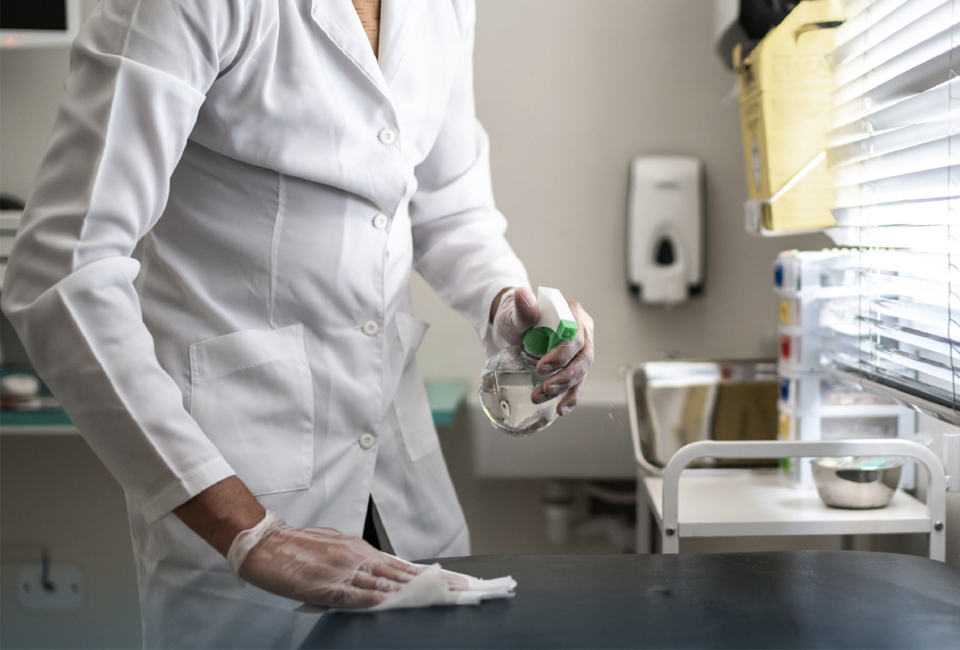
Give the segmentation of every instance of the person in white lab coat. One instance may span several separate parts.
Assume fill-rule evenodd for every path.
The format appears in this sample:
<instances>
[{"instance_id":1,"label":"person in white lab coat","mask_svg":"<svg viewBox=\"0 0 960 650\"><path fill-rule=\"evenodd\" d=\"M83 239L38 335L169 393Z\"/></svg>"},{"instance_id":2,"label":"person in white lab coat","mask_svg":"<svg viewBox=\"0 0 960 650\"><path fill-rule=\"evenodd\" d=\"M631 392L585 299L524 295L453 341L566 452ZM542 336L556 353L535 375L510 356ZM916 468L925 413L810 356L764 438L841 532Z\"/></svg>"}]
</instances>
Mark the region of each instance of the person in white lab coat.
<instances>
[{"instance_id":1,"label":"person in white lab coat","mask_svg":"<svg viewBox=\"0 0 960 650\"><path fill-rule=\"evenodd\" d=\"M415 267L447 303L471 320L489 352L515 341L537 316L524 267L504 239L505 222L492 203L486 135L475 120L472 88L473 0L383 1L381 17L366 16L367 32L350 0L102 0L76 40L64 97L7 270L1 305L15 326L37 370L127 494L147 647L284 647L296 642L298 616L290 599L350 607L371 606L411 577L412 570L359 539L372 497L381 532L399 557L418 558L469 554L468 532L444 463L414 355L428 326L410 314L409 274ZM540 362L563 370L534 392L538 402L570 388L559 409L574 407L593 357L592 320L573 302L582 333ZM229 553L234 571L260 589L239 587L223 559Z\"/></svg>"}]
</instances>

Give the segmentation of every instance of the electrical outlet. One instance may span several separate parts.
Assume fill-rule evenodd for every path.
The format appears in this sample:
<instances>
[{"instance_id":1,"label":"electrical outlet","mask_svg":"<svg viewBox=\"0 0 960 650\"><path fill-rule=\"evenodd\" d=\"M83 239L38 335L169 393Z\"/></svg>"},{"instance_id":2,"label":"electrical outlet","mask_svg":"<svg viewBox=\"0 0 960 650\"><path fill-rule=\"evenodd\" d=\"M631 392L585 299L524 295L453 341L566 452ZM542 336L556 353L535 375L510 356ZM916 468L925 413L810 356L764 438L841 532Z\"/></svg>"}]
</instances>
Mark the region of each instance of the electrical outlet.
<instances>
[{"instance_id":1,"label":"electrical outlet","mask_svg":"<svg viewBox=\"0 0 960 650\"><path fill-rule=\"evenodd\" d=\"M78 565L59 563L48 563L48 574L44 580L42 563L33 563L21 566L18 572L17 586L18 602L23 609L36 611L47 610L76 610L82 606L85 596L85 584L81 570Z\"/></svg>"}]
</instances>

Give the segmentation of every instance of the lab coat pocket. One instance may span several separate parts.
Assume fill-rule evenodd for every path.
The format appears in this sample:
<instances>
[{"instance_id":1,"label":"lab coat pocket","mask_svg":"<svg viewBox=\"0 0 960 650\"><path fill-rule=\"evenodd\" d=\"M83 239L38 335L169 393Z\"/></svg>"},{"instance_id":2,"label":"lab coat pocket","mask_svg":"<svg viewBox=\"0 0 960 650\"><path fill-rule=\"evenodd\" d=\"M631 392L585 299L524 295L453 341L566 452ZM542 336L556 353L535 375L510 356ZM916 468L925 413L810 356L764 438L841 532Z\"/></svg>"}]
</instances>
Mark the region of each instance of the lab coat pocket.
<instances>
[{"instance_id":1,"label":"lab coat pocket","mask_svg":"<svg viewBox=\"0 0 960 650\"><path fill-rule=\"evenodd\" d=\"M400 312L396 316L398 335L405 354L405 364L395 396L394 403L402 439L411 461L415 461L437 448L439 444L424 384L415 358L415 354L429 326L423 321L409 314Z\"/></svg>"},{"instance_id":2,"label":"lab coat pocket","mask_svg":"<svg viewBox=\"0 0 960 650\"><path fill-rule=\"evenodd\" d=\"M416 317L411 314L403 312L398 312L395 317L399 339L405 355L405 365L409 363L414 356L429 328L429 324Z\"/></svg>"},{"instance_id":3,"label":"lab coat pocket","mask_svg":"<svg viewBox=\"0 0 960 650\"><path fill-rule=\"evenodd\" d=\"M190 412L201 428L217 447L239 477L255 495L305 489L311 485L313 465L314 401L311 374L305 350L302 324L298 324L277 330L243 330L190 345L191 383Z\"/></svg>"}]
</instances>

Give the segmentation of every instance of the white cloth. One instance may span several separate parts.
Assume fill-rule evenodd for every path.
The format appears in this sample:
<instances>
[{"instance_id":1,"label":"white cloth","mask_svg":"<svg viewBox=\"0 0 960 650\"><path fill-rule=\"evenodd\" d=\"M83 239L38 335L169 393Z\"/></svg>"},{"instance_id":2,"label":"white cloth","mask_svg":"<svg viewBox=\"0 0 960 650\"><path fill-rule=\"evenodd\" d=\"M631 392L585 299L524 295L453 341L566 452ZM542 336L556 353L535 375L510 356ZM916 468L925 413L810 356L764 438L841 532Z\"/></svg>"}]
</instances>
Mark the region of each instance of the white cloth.
<instances>
[{"instance_id":1,"label":"white cloth","mask_svg":"<svg viewBox=\"0 0 960 650\"><path fill-rule=\"evenodd\" d=\"M168 512L194 495L235 472L270 509L294 526L329 526L359 536L371 492L397 555L410 558L468 554L467 530L442 458L414 354L428 326L410 314L408 281L412 266L486 338L490 301L504 287L529 283L503 235L505 223L491 199L487 138L475 119L471 74L474 19L473 0L383 1L378 62L350 0L138 0L102 0L74 43L65 94L6 273L1 302L40 374L128 496L147 645L164 647L283 646L291 644L287 602L255 589L240 590L218 555Z\"/></svg>"},{"instance_id":2,"label":"white cloth","mask_svg":"<svg viewBox=\"0 0 960 650\"><path fill-rule=\"evenodd\" d=\"M335 609L318 607L307 604L302 605L297 609L302 612L328 612L332 611L360 613L399 609L419 608L435 606L464 605L476 605L485 600L505 598L512 598L515 594L516 582L511 575L494 579L482 579L445 570L438 564L433 564L379 604L370 608L356 609ZM444 574L459 576L467 581L467 590L453 590L448 588L444 580Z\"/></svg>"}]
</instances>

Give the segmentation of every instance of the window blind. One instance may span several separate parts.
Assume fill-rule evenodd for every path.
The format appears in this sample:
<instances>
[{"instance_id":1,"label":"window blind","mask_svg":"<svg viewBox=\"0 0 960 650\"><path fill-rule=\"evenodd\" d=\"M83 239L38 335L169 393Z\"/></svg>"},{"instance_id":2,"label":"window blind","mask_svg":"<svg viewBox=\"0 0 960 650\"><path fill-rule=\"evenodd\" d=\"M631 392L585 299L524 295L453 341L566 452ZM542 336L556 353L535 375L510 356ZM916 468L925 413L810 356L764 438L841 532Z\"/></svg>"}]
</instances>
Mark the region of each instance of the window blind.
<instances>
[{"instance_id":1,"label":"window blind","mask_svg":"<svg viewBox=\"0 0 960 650\"><path fill-rule=\"evenodd\" d=\"M960 0L845 0L848 20L836 30L836 48L829 58L834 71L836 86L827 160L834 185L836 226L826 232L841 249L822 263L821 358L827 370L960 425L960 167Z\"/></svg>"}]
</instances>

